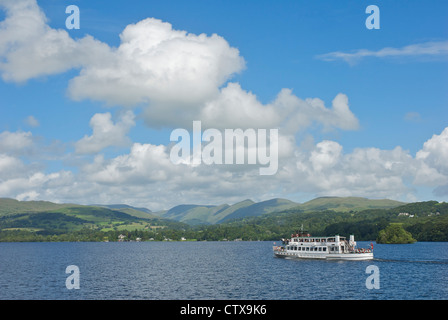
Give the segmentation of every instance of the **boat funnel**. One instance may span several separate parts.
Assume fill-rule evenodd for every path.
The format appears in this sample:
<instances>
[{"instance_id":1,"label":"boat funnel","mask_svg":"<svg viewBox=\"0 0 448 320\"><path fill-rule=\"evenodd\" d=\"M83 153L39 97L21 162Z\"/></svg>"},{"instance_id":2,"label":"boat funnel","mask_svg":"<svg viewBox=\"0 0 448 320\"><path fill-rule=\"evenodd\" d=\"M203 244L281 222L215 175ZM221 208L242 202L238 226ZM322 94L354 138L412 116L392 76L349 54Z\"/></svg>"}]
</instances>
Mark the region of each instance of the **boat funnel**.
<instances>
[{"instance_id":1,"label":"boat funnel","mask_svg":"<svg viewBox=\"0 0 448 320\"><path fill-rule=\"evenodd\" d=\"M354 235L350 235L349 242L349 243L351 246L355 246L356 244L356 243L354 239Z\"/></svg>"}]
</instances>

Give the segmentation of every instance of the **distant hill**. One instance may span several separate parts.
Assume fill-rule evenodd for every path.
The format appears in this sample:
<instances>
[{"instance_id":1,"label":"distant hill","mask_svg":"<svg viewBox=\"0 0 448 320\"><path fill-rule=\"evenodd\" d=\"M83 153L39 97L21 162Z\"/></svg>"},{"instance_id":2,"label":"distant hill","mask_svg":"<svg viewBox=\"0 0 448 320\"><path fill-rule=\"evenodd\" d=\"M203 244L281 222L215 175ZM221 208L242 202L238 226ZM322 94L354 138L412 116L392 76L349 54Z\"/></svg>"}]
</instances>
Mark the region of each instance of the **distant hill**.
<instances>
[{"instance_id":1,"label":"distant hill","mask_svg":"<svg viewBox=\"0 0 448 320\"><path fill-rule=\"evenodd\" d=\"M111 205L110 208L106 205L92 205L60 204L44 201L19 201L7 198L0 198L0 230L24 230L48 233L70 232L80 230L85 228L104 231L111 230L129 230L168 227L166 226L175 227L184 226L181 223L162 218L153 214L149 213L149 209L143 208L137 208L126 205Z\"/></svg>"},{"instance_id":2,"label":"distant hill","mask_svg":"<svg viewBox=\"0 0 448 320\"><path fill-rule=\"evenodd\" d=\"M245 200L237 203L230 206L229 206L223 210L219 211L214 217L215 217L213 223L220 223L229 219L233 219L231 218L240 213L238 212L242 212L257 203L249 199Z\"/></svg>"},{"instance_id":3,"label":"distant hill","mask_svg":"<svg viewBox=\"0 0 448 320\"><path fill-rule=\"evenodd\" d=\"M167 211L156 213L165 218L172 219L193 225L204 224L213 224L220 223L234 219L247 217L258 216L266 213L279 211L291 208L297 206L298 204L289 200L283 199L273 199L256 203L253 201L248 199L232 205L225 204L219 205L182 205L176 206Z\"/></svg>"},{"instance_id":4,"label":"distant hill","mask_svg":"<svg viewBox=\"0 0 448 320\"><path fill-rule=\"evenodd\" d=\"M219 221L219 222L223 222L235 219L247 217L259 216L268 213L281 211L285 210L290 209L297 206L299 204L286 199L275 198L277 199L273 199L256 203L252 203L251 205L239 208Z\"/></svg>"},{"instance_id":5,"label":"distant hill","mask_svg":"<svg viewBox=\"0 0 448 320\"><path fill-rule=\"evenodd\" d=\"M248 199L232 205L225 204L219 205L201 205L185 204L176 206L166 211L154 212L154 214L166 218L186 223L190 225L209 224L216 224L230 221L231 220L249 217L256 217L264 214L278 212L288 210L295 210L305 212L310 212L330 210L341 212L360 211L368 209L388 209L397 207L405 204L405 203L393 200L385 199L370 199L358 197L320 197L301 204L285 199L277 198L259 202L255 202Z\"/></svg>"},{"instance_id":6,"label":"distant hill","mask_svg":"<svg viewBox=\"0 0 448 320\"><path fill-rule=\"evenodd\" d=\"M123 204L102 205L98 204L97 204L96 204L90 206L94 206L108 208L114 210L126 213L132 216L138 217L141 218L156 218L159 216L152 214L152 210L142 207L134 207L129 205Z\"/></svg>"},{"instance_id":7,"label":"distant hill","mask_svg":"<svg viewBox=\"0 0 448 320\"><path fill-rule=\"evenodd\" d=\"M152 211L150 209L142 207L134 207L129 205L123 204L101 205L103 204L93 204L90 206L97 206L106 207L112 209L132 209L148 213L151 213Z\"/></svg>"},{"instance_id":8,"label":"distant hill","mask_svg":"<svg viewBox=\"0 0 448 320\"><path fill-rule=\"evenodd\" d=\"M320 197L299 205L297 208L302 210L306 212L313 211L318 211L331 210L340 212L359 211L370 209L388 209L398 207L407 203L386 199L370 199L359 197Z\"/></svg>"},{"instance_id":9,"label":"distant hill","mask_svg":"<svg viewBox=\"0 0 448 320\"><path fill-rule=\"evenodd\" d=\"M153 212L149 209L122 204L102 205L98 204L89 206L73 204L58 204L46 201L19 201L7 198L0 198L0 230L4 229L59 230L66 232L81 229L86 227L100 230L121 229L139 229L157 226L172 226L176 227L176 223L192 225L210 225L223 223L238 219L261 216L267 214L291 210L298 212L312 212L330 210L341 212L360 211L368 209L388 209L397 207L405 203L385 199L377 200L353 197L321 197L301 204L285 199L277 198L259 202L255 202L249 199L234 204L208 205L182 204L165 211Z\"/></svg>"},{"instance_id":10,"label":"distant hill","mask_svg":"<svg viewBox=\"0 0 448 320\"><path fill-rule=\"evenodd\" d=\"M58 204L46 201L19 201L14 199L8 198L0 198L0 217L5 215L9 215L17 213L21 213L40 212L48 210L52 210L59 209L71 206L77 206L74 204Z\"/></svg>"},{"instance_id":11,"label":"distant hill","mask_svg":"<svg viewBox=\"0 0 448 320\"><path fill-rule=\"evenodd\" d=\"M231 206L226 204L216 206L214 205L179 205L172 208L166 211L155 214L160 214L162 217L179 221L192 225L205 224L214 224L218 222L241 207L243 207L251 204L254 202L247 200Z\"/></svg>"},{"instance_id":12,"label":"distant hill","mask_svg":"<svg viewBox=\"0 0 448 320\"><path fill-rule=\"evenodd\" d=\"M358 240L370 240L377 239L379 232L392 223L398 223L418 241L448 241L448 203L431 201L404 204L386 199L378 200L350 197L322 197L300 204L284 199L274 199L258 202L245 200L232 205L197 205L189 204L179 205L165 211L151 212L147 209L118 204L114 205L94 205L60 204L44 201L19 201L12 199L0 198L0 241L117 241L122 233L128 240L186 240L233 240L237 239L250 240L276 240L287 237L303 227L314 235L355 235ZM201 225L198 229L193 225Z\"/></svg>"}]
</instances>

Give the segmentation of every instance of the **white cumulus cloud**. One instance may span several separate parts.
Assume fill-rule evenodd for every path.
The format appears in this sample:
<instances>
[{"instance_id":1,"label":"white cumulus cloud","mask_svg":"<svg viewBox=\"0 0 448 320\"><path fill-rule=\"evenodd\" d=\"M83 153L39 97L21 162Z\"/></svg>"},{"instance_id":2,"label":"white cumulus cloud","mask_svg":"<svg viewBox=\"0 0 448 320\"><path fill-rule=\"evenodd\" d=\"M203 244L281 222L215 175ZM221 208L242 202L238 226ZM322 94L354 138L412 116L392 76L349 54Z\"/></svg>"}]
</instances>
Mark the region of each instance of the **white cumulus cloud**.
<instances>
[{"instance_id":1,"label":"white cumulus cloud","mask_svg":"<svg viewBox=\"0 0 448 320\"><path fill-rule=\"evenodd\" d=\"M439 194L443 190L445 195L448 195L448 126L439 135L435 134L428 140L424 144L422 149L417 152L416 158L420 163L420 169L415 178L415 183L430 185L438 185Z\"/></svg>"},{"instance_id":2,"label":"white cumulus cloud","mask_svg":"<svg viewBox=\"0 0 448 320\"><path fill-rule=\"evenodd\" d=\"M445 128L440 135L435 134L428 140L424 144L422 149L417 153L416 158L422 160L426 163L440 172L444 174L448 175L448 128Z\"/></svg>"},{"instance_id":3,"label":"white cumulus cloud","mask_svg":"<svg viewBox=\"0 0 448 320\"><path fill-rule=\"evenodd\" d=\"M31 147L33 143L32 138L32 132L21 132L23 131L13 132L5 131L0 133L0 153L22 153L26 148Z\"/></svg>"},{"instance_id":4,"label":"white cumulus cloud","mask_svg":"<svg viewBox=\"0 0 448 320\"><path fill-rule=\"evenodd\" d=\"M89 154L96 153L109 146L126 146L131 144L130 140L126 135L135 124L134 118L135 117L132 111L126 111L117 123L113 124L111 113L98 113L93 116L90 121L90 125L93 130L93 134L89 136L85 136L80 140L76 142L75 147L76 152L82 154Z\"/></svg>"},{"instance_id":5,"label":"white cumulus cloud","mask_svg":"<svg viewBox=\"0 0 448 320\"><path fill-rule=\"evenodd\" d=\"M77 40L72 39L64 29L54 29L48 26L46 16L34 0L24 0L16 1L0 0L0 7L6 10L6 19L0 22L0 71L5 81L24 82L32 78L56 74L67 71L72 68L87 65L102 56L100 60L105 58L108 47L90 36Z\"/></svg>"},{"instance_id":6,"label":"white cumulus cloud","mask_svg":"<svg viewBox=\"0 0 448 320\"><path fill-rule=\"evenodd\" d=\"M235 73L239 72L243 69L245 64L237 49L230 47L226 40L215 34L208 36L204 34L197 35L173 29L171 24L151 17L134 24L128 25L120 35L121 43L119 47L114 50L110 60L94 65L85 66L79 75L70 82L69 90L71 97L78 100L86 98L103 101L112 105L133 105L141 103L153 103L157 109L161 103L164 108L172 104L188 105L192 107L217 93L218 88Z\"/></svg>"}]
</instances>

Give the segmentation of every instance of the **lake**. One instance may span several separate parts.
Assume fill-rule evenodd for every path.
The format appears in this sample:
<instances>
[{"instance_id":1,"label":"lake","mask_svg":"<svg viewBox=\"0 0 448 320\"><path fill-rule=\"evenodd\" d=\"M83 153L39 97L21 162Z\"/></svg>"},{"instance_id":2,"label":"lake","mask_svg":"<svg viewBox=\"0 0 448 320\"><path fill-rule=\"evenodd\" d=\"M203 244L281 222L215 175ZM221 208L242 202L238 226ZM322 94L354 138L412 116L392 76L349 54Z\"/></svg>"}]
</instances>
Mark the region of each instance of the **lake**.
<instances>
[{"instance_id":1,"label":"lake","mask_svg":"<svg viewBox=\"0 0 448 320\"><path fill-rule=\"evenodd\" d=\"M374 245L375 260L369 261L340 261L294 260L275 258L272 252L273 242L120 242L98 243L0 243L0 300L45 300L49 299L74 300L120 299L181 300L323 300L346 299L377 300L403 299L417 300L436 299L443 300L448 298L448 243L435 243L423 242L399 245ZM378 268L379 289L367 289L365 280L371 275L365 271L371 264ZM67 289L66 280L75 274L66 273L66 267L75 265L79 271L79 289ZM358 242L359 247L368 247L371 242Z\"/></svg>"}]
</instances>

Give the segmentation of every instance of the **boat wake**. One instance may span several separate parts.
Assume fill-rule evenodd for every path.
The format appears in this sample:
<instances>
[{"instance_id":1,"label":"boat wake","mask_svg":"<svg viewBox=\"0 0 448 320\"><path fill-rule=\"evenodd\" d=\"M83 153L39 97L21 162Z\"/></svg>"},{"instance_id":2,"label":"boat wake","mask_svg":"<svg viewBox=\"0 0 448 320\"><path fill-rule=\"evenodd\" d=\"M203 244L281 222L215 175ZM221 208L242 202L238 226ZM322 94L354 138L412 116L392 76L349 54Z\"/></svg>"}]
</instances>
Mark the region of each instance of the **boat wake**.
<instances>
[{"instance_id":1,"label":"boat wake","mask_svg":"<svg viewBox=\"0 0 448 320\"><path fill-rule=\"evenodd\" d=\"M384 262L395 262L410 263L414 263L433 264L448 264L448 259L436 260L423 260L403 259L388 259L374 258L373 261Z\"/></svg>"}]
</instances>

